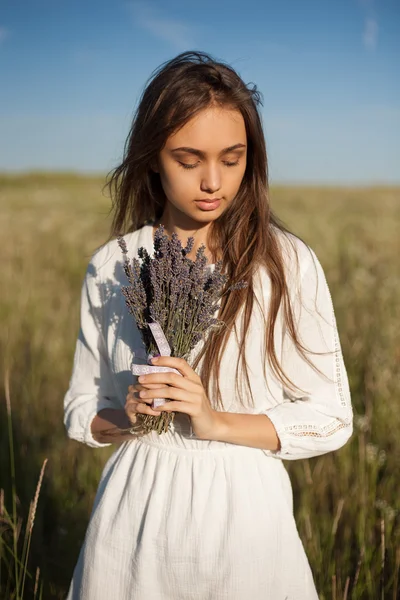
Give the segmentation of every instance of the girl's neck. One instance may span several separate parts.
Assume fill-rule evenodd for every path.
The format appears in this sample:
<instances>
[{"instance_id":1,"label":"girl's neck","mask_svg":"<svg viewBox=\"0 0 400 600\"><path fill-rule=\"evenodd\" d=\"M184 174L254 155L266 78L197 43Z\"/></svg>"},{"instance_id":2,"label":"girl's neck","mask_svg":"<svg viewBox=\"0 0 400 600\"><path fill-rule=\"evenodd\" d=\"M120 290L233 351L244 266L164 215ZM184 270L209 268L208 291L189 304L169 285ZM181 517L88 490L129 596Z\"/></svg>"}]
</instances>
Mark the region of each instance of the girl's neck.
<instances>
[{"instance_id":1,"label":"girl's neck","mask_svg":"<svg viewBox=\"0 0 400 600\"><path fill-rule=\"evenodd\" d=\"M196 228L192 228L174 223L167 215L164 215L153 224L153 239L156 230L161 223L164 227L166 232L170 237L175 232L184 247L186 245L188 237L194 237L194 243L193 248L188 257L193 260L195 259L198 248L204 244L206 248L205 254L210 264L213 263L213 258L208 248L207 237L210 224L201 224Z\"/></svg>"}]
</instances>

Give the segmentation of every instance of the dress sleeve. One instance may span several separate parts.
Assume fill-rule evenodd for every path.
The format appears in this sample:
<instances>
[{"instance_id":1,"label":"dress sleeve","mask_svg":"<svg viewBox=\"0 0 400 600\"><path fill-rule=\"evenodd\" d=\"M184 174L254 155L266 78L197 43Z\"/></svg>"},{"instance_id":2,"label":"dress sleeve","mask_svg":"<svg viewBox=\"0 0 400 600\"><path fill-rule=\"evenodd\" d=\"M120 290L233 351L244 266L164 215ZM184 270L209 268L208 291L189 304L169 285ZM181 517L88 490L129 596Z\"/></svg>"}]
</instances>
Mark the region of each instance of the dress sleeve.
<instances>
[{"instance_id":1,"label":"dress sleeve","mask_svg":"<svg viewBox=\"0 0 400 600\"><path fill-rule=\"evenodd\" d=\"M101 295L101 288L95 267L91 261L87 269L81 291L80 328L75 350L72 374L69 384L69 388L64 398L64 423L69 437L93 447L104 447L112 444L97 442L93 437L91 431L91 422L99 411L106 408L120 409L121 407L117 402L108 360L102 326L102 316L104 312L104 306Z\"/></svg>"},{"instance_id":2,"label":"dress sleeve","mask_svg":"<svg viewBox=\"0 0 400 600\"><path fill-rule=\"evenodd\" d=\"M295 294L292 303L300 341L310 351L307 355L312 362L323 374L318 373L308 364L297 350L289 334L284 330L283 335L281 363L284 372L294 384L306 391L296 393L284 387L284 402L264 412L272 421L280 440L280 450L272 453L276 457L290 460L313 457L338 449L346 443L353 431L353 417L349 384L342 353L332 299L323 269L313 250L309 247L311 258L300 281L299 292ZM311 352L330 352L324 355L312 354Z\"/></svg>"}]
</instances>

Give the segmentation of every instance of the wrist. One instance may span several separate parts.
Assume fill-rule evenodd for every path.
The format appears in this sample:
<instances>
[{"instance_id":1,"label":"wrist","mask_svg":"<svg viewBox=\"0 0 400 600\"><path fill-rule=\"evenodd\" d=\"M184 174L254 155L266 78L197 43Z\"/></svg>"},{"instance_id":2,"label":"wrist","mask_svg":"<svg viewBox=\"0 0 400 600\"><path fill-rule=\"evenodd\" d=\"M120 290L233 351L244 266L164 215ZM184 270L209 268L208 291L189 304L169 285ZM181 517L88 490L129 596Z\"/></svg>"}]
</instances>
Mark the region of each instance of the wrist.
<instances>
[{"instance_id":1,"label":"wrist","mask_svg":"<svg viewBox=\"0 0 400 600\"><path fill-rule=\"evenodd\" d=\"M129 439L129 430L133 425L123 409L110 409L106 408L99 411L92 421L91 424L91 432L94 439L101 443L109 443L115 441L121 441L121 439Z\"/></svg>"},{"instance_id":2,"label":"wrist","mask_svg":"<svg viewBox=\"0 0 400 600\"><path fill-rule=\"evenodd\" d=\"M227 427L226 422L224 418L225 412L214 410L213 413L214 422L212 430L212 435L209 439L213 441L220 441L224 439L226 433Z\"/></svg>"},{"instance_id":3,"label":"wrist","mask_svg":"<svg viewBox=\"0 0 400 600\"><path fill-rule=\"evenodd\" d=\"M259 448L266 450L275 451L279 450L280 444L278 436L274 426L269 418L264 414L258 414L227 412L214 412L214 424L212 430L212 440L217 441Z\"/></svg>"}]
</instances>

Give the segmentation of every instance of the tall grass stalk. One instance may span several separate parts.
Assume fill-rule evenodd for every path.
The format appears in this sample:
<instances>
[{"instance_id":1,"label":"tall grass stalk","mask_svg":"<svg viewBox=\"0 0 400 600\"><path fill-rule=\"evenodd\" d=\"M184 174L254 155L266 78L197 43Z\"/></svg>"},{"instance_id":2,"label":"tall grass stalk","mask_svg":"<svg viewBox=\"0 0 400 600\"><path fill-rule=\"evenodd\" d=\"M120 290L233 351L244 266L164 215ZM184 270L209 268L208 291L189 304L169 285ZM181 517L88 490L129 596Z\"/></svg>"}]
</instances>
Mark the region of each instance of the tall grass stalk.
<instances>
[{"instance_id":1,"label":"tall grass stalk","mask_svg":"<svg viewBox=\"0 0 400 600\"><path fill-rule=\"evenodd\" d=\"M2 563L5 562L8 572L7 583L5 598L20 600L24 599L25 586L26 578L33 579L28 570L28 564L33 528L45 469L48 459L44 460L40 473L34 497L31 503L26 521L24 539L20 557L19 553L19 541L22 525L22 521L17 512L17 490L14 445L9 371L7 367L5 372L4 383L8 425L11 485L11 492L12 514L10 515L5 506L3 488L0 494L0 516L3 527L1 539L0 562L0 576L2 572ZM8 545L3 535L10 528L12 532L12 548ZM34 591L35 598L38 590L40 569L37 567ZM11 589L10 576L12 570L14 577L13 589ZM8 561L4 555L8 554Z\"/></svg>"},{"instance_id":2,"label":"tall grass stalk","mask_svg":"<svg viewBox=\"0 0 400 600\"><path fill-rule=\"evenodd\" d=\"M4 388L6 401L8 428L9 449L10 463L11 485L12 509L12 520L11 524L13 535L13 543L15 578L15 589L17 600L19 597L19 592L20 588L18 564L16 558L18 555L18 536L17 531L18 525L16 500L17 496L16 491L16 484L15 461L13 436L12 417L10 393L9 378L9 371L7 367L4 380Z\"/></svg>"},{"instance_id":3,"label":"tall grass stalk","mask_svg":"<svg viewBox=\"0 0 400 600\"><path fill-rule=\"evenodd\" d=\"M25 578L27 571L29 553L32 534L39 497L41 487L43 479L45 469L48 459L46 458L43 463L40 473L38 482L34 498L31 504L29 514L26 530L28 532L24 539L28 538L27 539L27 544L24 543L24 546L22 554L22 559L24 563L24 567L22 585L21 597L23 598L24 589L25 583Z\"/></svg>"}]
</instances>

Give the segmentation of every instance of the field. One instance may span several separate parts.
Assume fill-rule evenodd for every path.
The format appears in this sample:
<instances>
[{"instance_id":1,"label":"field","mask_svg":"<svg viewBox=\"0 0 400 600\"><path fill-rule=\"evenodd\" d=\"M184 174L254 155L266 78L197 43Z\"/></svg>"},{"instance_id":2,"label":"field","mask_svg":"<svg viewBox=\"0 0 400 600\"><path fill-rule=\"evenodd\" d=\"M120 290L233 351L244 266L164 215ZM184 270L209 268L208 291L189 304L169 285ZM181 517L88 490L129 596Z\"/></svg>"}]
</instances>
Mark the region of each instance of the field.
<instances>
[{"instance_id":1,"label":"field","mask_svg":"<svg viewBox=\"0 0 400 600\"><path fill-rule=\"evenodd\" d=\"M24 598L32 598L37 576L36 598L42 585L42 598L64 598L84 534L101 470L110 453L109 449L94 450L67 439L63 424L62 400L68 385L77 333L80 287L86 265L93 251L107 238L109 225L109 198L102 194L103 179L66 175L33 175L21 176L0 176L0 232L2 243L0 312L0 354L2 383L0 394L0 488L5 490L0 499L0 598L22 597L15 594L20 569L14 558L22 553L29 509L44 460L48 458L41 486L31 538ZM276 213L315 250L325 270L333 298L344 356L349 376L355 415L355 432L349 443L336 453L309 460L286 462L294 487L297 524L312 567L321 600L370 599L397 599L400 588L400 493L400 367L400 188L290 188L276 187L271 190L272 206ZM15 485L10 464L9 435L10 411L12 420Z\"/></svg>"}]
</instances>

